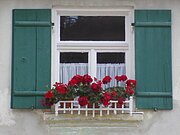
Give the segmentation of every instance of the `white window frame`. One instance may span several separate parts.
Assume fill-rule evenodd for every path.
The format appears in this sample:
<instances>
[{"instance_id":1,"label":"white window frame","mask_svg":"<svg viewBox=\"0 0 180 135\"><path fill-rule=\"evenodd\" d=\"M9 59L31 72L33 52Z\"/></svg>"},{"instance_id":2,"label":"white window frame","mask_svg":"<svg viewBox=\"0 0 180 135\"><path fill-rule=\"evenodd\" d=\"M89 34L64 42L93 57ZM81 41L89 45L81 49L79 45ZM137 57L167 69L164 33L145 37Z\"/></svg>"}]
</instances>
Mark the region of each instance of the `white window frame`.
<instances>
[{"instance_id":1,"label":"white window frame","mask_svg":"<svg viewBox=\"0 0 180 135\"><path fill-rule=\"evenodd\" d=\"M52 35L52 62L51 66L52 70L51 82L53 83L57 81L59 81L59 58L60 52L88 52L88 67L94 67L89 69L88 68L88 73L92 76L96 76L96 64L97 66L96 56L97 52L125 52L125 53L126 75L130 78L134 78L135 76L135 65L134 60L135 62L134 53L134 33L133 29L131 25L134 19L133 14L133 8L129 7L125 6L127 7L109 8L54 8L53 10L52 19L55 25L54 24ZM125 41L60 41L60 16L125 16ZM92 65L94 66L89 66Z\"/></svg>"}]
</instances>

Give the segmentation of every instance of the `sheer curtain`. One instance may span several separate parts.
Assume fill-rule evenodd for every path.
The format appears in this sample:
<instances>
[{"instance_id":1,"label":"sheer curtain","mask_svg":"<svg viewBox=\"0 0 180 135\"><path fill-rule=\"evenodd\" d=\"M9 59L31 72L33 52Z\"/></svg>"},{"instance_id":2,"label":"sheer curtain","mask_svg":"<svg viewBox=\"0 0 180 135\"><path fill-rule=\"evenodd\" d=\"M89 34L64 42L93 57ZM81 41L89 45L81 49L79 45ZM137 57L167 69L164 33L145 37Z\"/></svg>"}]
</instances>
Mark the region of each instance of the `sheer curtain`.
<instances>
[{"instance_id":1,"label":"sheer curtain","mask_svg":"<svg viewBox=\"0 0 180 135\"><path fill-rule=\"evenodd\" d=\"M87 74L88 72L88 64L86 63L60 63L60 69L59 67L60 71L60 74L59 79L60 77L60 82L64 83L68 83L68 82L73 76L77 74L82 75Z\"/></svg>"},{"instance_id":2,"label":"sheer curtain","mask_svg":"<svg viewBox=\"0 0 180 135\"><path fill-rule=\"evenodd\" d=\"M60 63L60 77L59 75L60 79L60 82L64 83L68 83L68 82L73 76L77 74L82 75L87 74L88 72L88 64L86 63ZM109 64L97 64L97 78L98 80L102 80L106 75L107 77L107 75L112 77L112 82L111 80L110 86L112 86L116 84L116 80L115 82L114 77L117 75L121 75L126 73L125 68L126 70L124 62L123 64L113 64L107 63Z\"/></svg>"},{"instance_id":3,"label":"sheer curtain","mask_svg":"<svg viewBox=\"0 0 180 135\"><path fill-rule=\"evenodd\" d=\"M98 64L97 67L97 78L98 80L102 80L105 76L109 76L113 79L112 80L107 86L112 86L116 85L115 76L120 75L126 74L125 65L124 63L120 64L113 64L107 63L109 64Z\"/></svg>"}]
</instances>

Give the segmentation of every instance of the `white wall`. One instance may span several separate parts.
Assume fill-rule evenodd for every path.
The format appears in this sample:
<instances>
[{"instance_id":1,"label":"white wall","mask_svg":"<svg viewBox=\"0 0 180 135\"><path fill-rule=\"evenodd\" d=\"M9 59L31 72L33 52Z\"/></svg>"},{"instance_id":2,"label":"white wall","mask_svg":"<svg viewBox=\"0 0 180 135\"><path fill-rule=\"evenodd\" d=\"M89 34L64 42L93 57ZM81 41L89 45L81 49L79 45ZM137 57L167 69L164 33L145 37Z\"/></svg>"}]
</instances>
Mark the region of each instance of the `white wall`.
<instances>
[{"instance_id":1,"label":"white wall","mask_svg":"<svg viewBox=\"0 0 180 135\"><path fill-rule=\"evenodd\" d=\"M180 31L180 0L0 0L0 108L0 125L4 123L8 124L13 124L13 114L10 109L11 77L11 60L12 38L12 9L23 8L23 9L30 8L49 8L61 6L68 6L77 7L75 6L82 7L80 6L86 7L90 7L94 6L99 7L108 7L106 6L114 7L118 7L123 5L134 6L135 9L171 9L172 11L172 53L173 87L173 94L175 100L180 100L180 91L179 93L180 85L180 52L179 54L180 46L180 37L179 39Z\"/></svg>"}]
</instances>

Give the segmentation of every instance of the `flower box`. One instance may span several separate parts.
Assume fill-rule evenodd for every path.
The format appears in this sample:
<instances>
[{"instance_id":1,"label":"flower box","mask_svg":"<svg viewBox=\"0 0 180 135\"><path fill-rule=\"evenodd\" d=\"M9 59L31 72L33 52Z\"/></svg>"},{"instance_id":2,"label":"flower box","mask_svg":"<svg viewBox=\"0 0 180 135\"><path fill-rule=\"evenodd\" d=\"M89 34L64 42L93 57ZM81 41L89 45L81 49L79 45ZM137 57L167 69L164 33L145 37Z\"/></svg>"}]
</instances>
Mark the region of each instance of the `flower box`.
<instances>
[{"instance_id":1,"label":"flower box","mask_svg":"<svg viewBox=\"0 0 180 135\"><path fill-rule=\"evenodd\" d=\"M102 80L97 80L95 77L94 79L89 75L87 74L83 76L79 75L75 75L67 84L56 82L50 90L44 95L45 99L45 105L50 105L56 104L55 110L57 115L59 110L60 111L66 112L68 110L72 113L76 110L79 114L81 110L82 111L88 112L86 111L100 111L100 116L103 110L107 111L107 113L111 111L117 112L118 111L129 111L131 115L132 109L132 105L134 92L136 84L136 80L127 79L126 75L117 76L115 77L116 81L116 86L110 87L105 86L113 79L109 76L105 76ZM99 104L99 108L95 105ZM74 99L76 100L71 100ZM89 103L89 108L88 106ZM91 108L90 106L91 103Z\"/></svg>"},{"instance_id":2,"label":"flower box","mask_svg":"<svg viewBox=\"0 0 180 135\"><path fill-rule=\"evenodd\" d=\"M107 106L103 106L103 104L100 104L98 108L95 104L94 102L90 108L88 105L84 106L79 105L78 103L79 102L74 100L68 101L60 101L55 104L55 115L58 116L58 114L66 113L75 114L79 114L77 115L84 114L86 115L84 116L92 115L92 117L96 117L94 116L97 115L102 116L103 114L108 115L110 115L112 113L114 114L125 113L125 112L130 114L130 116L132 116L133 108L133 98L131 95L130 98L124 101L122 105L123 106L118 106L118 101L116 100L112 100L108 101L111 103ZM71 104L68 106L67 108L67 104Z\"/></svg>"}]
</instances>

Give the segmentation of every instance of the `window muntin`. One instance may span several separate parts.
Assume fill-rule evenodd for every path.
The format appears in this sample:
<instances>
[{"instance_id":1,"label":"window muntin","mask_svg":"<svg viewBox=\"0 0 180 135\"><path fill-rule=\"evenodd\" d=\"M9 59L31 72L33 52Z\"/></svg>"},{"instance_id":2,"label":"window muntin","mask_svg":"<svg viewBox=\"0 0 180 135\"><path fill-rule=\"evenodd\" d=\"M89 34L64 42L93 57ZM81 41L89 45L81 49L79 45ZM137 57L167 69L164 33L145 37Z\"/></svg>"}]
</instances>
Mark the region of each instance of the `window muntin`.
<instances>
[{"instance_id":1,"label":"window muntin","mask_svg":"<svg viewBox=\"0 0 180 135\"><path fill-rule=\"evenodd\" d=\"M125 16L60 16L60 40L63 41L125 41Z\"/></svg>"}]
</instances>

